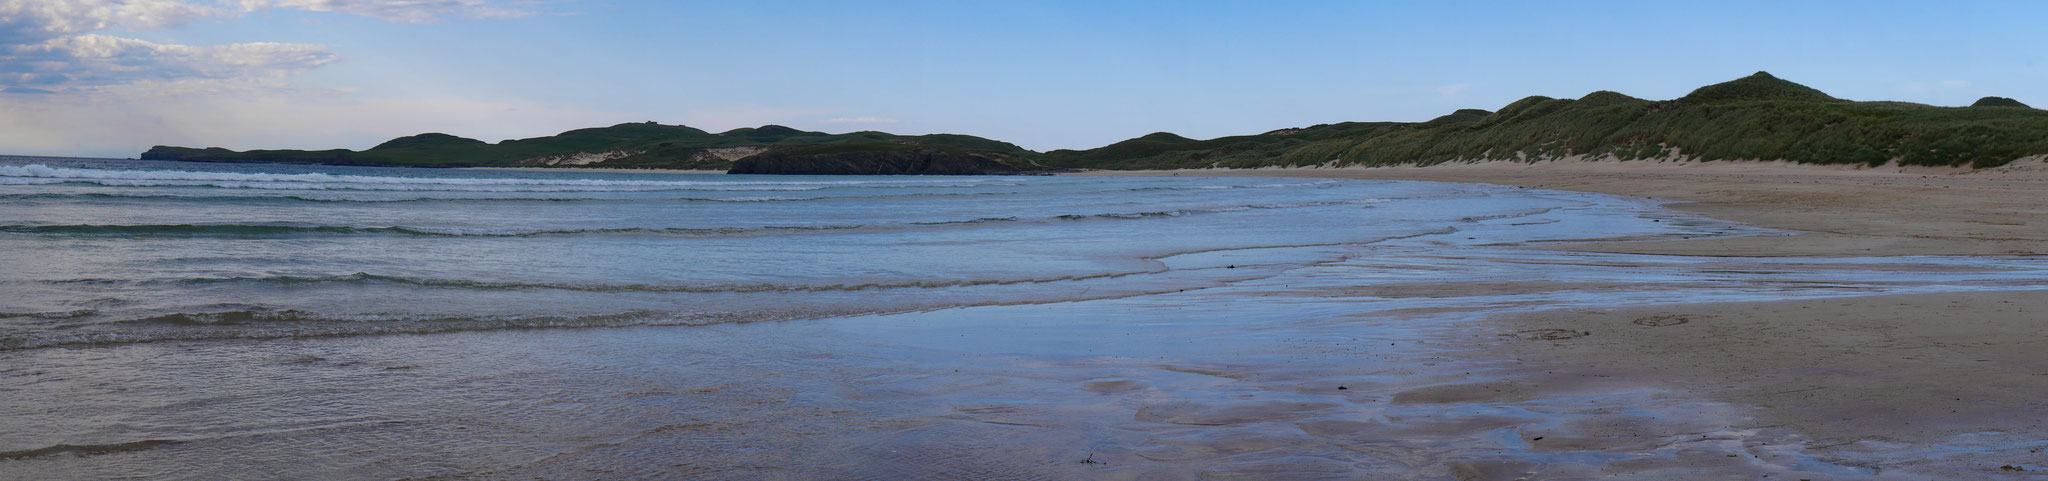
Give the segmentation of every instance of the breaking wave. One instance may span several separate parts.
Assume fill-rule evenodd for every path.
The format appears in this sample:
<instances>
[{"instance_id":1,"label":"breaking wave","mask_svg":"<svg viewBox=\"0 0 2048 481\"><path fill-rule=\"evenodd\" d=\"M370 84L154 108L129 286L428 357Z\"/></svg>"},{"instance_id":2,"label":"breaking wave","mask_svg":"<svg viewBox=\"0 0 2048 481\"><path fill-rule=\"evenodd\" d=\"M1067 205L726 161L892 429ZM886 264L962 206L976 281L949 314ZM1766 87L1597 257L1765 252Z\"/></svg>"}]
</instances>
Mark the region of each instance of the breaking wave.
<instances>
[{"instance_id":1,"label":"breaking wave","mask_svg":"<svg viewBox=\"0 0 2048 481\"><path fill-rule=\"evenodd\" d=\"M825 317L841 314L833 312L747 313L704 313L634 312L588 316L466 317L420 318L400 316L326 316L295 310L245 310L221 312L168 314L120 322L130 328L114 331L68 332L38 332L0 338L0 350L32 349L65 346L102 346L156 342L233 339L283 339L398 334L420 334L517 329L683 325L704 325L737 322L785 320Z\"/></svg>"},{"instance_id":2,"label":"breaking wave","mask_svg":"<svg viewBox=\"0 0 2048 481\"><path fill-rule=\"evenodd\" d=\"M616 234L662 235L692 237L727 237L820 231L837 231L861 229L862 225L779 226L749 228L618 228L518 231L498 231L418 228L397 226L379 227L331 226L278 224L191 224L113 225L80 224L76 225L0 225L0 233L13 233L79 236L165 237L262 237L380 235L423 237L523 237Z\"/></svg>"},{"instance_id":3,"label":"breaking wave","mask_svg":"<svg viewBox=\"0 0 2048 481\"><path fill-rule=\"evenodd\" d=\"M128 281L112 279L78 279L51 282L60 284L176 283L181 284L262 284L301 287L324 285L391 285L411 287L471 290L557 290L595 292L710 293L727 293L857 291L897 289L937 289L961 287L1000 286L1108 279L1163 272L1154 270L1063 276L1005 279L936 280L831 284L719 283L705 284L620 284L584 283L506 282L390 276L365 273L330 276L263 276L192 278L167 281ZM84 310L83 313L38 313L33 315L49 315L60 314L75 317L92 313Z\"/></svg>"},{"instance_id":4,"label":"breaking wave","mask_svg":"<svg viewBox=\"0 0 2048 481\"><path fill-rule=\"evenodd\" d=\"M840 187L973 187L989 185L985 179L865 180L839 181L676 181L542 178L369 176L319 173L292 174L212 172L173 170L122 170L50 167L42 164L0 166L0 183L23 185L77 182L113 186L194 186L243 189L313 190L471 191L508 192L650 191L673 190L730 191L806 191Z\"/></svg>"},{"instance_id":5,"label":"breaking wave","mask_svg":"<svg viewBox=\"0 0 2048 481\"><path fill-rule=\"evenodd\" d=\"M188 202L304 202L327 203L419 203L442 202L728 202L737 203L809 201L827 199L822 197L760 196L718 198L694 197L626 198L586 197L418 197L381 199L368 198L319 197L295 195L250 195L244 196L218 195L131 194L94 192L83 193L0 194L0 200L134 200Z\"/></svg>"},{"instance_id":6,"label":"breaking wave","mask_svg":"<svg viewBox=\"0 0 2048 481\"><path fill-rule=\"evenodd\" d=\"M87 456L143 450L166 445L177 444L181 441L169 440L144 440L122 443L96 444L61 444L33 449L0 452L0 460L11 460L61 455Z\"/></svg>"},{"instance_id":7,"label":"breaking wave","mask_svg":"<svg viewBox=\"0 0 2048 481\"><path fill-rule=\"evenodd\" d=\"M829 225L695 228L630 227L616 228L504 231L396 226L342 226L277 223L229 224L103 224L0 225L0 233L67 236L172 237L236 237L243 238L317 236L354 236L373 235L424 237L522 237L600 235L652 235L690 237L733 237L857 231L897 231L911 229L970 226L980 224L1029 221L1132 220L1247 211L1257 209L1279 209L1354 204L1360 201L1253 204L1205 209L1086 214L1068 214L1036 219L1023 219L1016 217L992 217L950 221L932 221L897 224L851 224Z\"/></svg>"}]
</instances>

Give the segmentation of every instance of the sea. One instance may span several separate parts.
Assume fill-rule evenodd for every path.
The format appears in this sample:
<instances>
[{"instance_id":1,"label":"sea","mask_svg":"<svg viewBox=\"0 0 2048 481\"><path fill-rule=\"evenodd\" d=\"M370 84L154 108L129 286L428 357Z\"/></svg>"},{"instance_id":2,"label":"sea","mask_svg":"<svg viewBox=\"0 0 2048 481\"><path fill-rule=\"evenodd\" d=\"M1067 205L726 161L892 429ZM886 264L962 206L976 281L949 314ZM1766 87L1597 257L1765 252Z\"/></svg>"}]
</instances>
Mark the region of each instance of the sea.
<instances>
[{"instance_id":1,"label":"sea","mask_svg":"<svg viewBox=\"0 0 2048 481\"><path fill-rule=\"evenodd\" d=\"M1607 254L1543 249L1566 243L1788 234L1684 213L1648 199L1481 184L1218 176L774 176L233 164L0 156L0 479L1056 479L1337 478L1428 471L1428 463L1303 435L1299 422L1381 409L1297 386L1322 377L1380 371L1391 379L1437 379L1450 369L1444 335L1515 336L1497 332L1461 333L1488 315L1527 310L2040 287L2048 266L2036 259L1991 257L1733 258ZM1555 461L1559 455L1507 441L1512 421L1445 440L1387 440L1472 456ZM1559 410L1462 405L1403 408L1554 424ZM1601 398L1636 409L1690 416L1704 411L1647 390ZM1804 460L1771 469L1852 477L1874 472ZM1269 415L1232 418L1234 403L1250 403Z\"/></svg>"}]
</instances>

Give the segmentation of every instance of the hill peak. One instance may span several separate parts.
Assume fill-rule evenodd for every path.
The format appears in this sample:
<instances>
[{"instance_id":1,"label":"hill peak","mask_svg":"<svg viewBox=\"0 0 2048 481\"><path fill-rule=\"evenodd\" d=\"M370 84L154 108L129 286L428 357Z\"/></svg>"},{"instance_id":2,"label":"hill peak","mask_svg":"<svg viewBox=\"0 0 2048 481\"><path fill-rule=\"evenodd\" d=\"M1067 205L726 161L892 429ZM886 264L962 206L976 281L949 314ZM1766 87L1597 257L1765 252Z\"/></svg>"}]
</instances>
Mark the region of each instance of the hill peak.
<instances>
[{"instance_id":1,"label":"hill peak","mask_svg":"<svg viewBox=\"0 0 2048 481\"><path fill-rule=\"evenodd\" d=\"M487 143L479 140L466 138L442 133L424 133L415 135L395 138L373 147L368 150L385 150L397 148L409 148L438 147L452 145L487 145Z\"/></svg>"},{"instance_id":2,"label":"hill peak","mask_svg":"<svg viewBox=\"0 0 2048 481\"><path fill-rule=\"evenodd\" d=\"M1764 71L1759 71L1751 75L1731 81L1701 87L1677 100L1685 102L1714 102L1756 100L1778 100L1793 101L1834 102L1839 100L1816 89L1778 78Z\"/></svg>"},{"instance_id":3,"label":"hill peak","mask_svg":"<svg viewBox=\"0 0 2048 481\"><path fill-rule=\"evenodd\" d=\"M1612 91L1601 90L1586 94L1575 102L1575 106L1586 107L1601 107L1626 103L1643 102L1643 99Z\"/></svg>"},{"instance_id":4,"label":"hill peak","mask_svg":"<svg viewBox=\"0 0 2048 481\"><path fill-rule=\"evenodd\" d=\"M1139 139L1157 142L1171 142L1176 143L1193 142L1195 140L1169 132L1156 132L1139 137Z\"/></svg>"},{"instance_id":5,"label":"hill peak","mask_svg":"<svg viewBox=\"0 0 2048 481\"><path fill-rule=\"evenodd\" d=\"M1481 109L1471 109L1459 109L1449 114L1418 124L1419 127L1428 128L1450 125L1469 124L1478 122L1493 114L1493 112Z\"/></svg>"},{"instance_id":6,"label":"hill peak","mask_svg":"<svg viewBox=\"0 0 2048 481\"><path fill-rule=\"evenodd\" d=\"M2030 106L2011 98L1991 96L1987 96L1980 99L1971 105L1971 107L2010 107L2031 108Z\"/></svg>"},{"instance_id":7,"label":"hill peak","mask_svg":"<svg viewBox=\"0 0 2048 481\"><path fill-rule=\"evenodd\" d=\"M781 125L770 124L759 127L751 128L741 127L718 134L725 136L772 137L782 137L812 133Z\"/></svg>"}]
</instances>

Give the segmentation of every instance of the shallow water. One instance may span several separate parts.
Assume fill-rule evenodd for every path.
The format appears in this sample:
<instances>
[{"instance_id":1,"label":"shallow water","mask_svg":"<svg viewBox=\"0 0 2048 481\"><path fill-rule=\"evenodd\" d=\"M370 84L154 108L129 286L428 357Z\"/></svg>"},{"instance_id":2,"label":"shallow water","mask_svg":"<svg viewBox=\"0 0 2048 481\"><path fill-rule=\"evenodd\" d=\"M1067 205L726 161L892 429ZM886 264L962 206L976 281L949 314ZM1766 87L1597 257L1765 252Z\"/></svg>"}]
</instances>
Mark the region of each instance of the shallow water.
<instances>
[{"instance_id":1,"label":"shallow water","mask_svg":"<svg viewBox=\"0 0 2048 481\"><path fill-rule=\"evenodd\" d=\"M129 477L209 479L514 478L1301 478L1569 478L1625 468L1652 477L1680 458L1740 449L1724 472L1855 478L1887 475L1802 454L1796 433L1728 429L1735 410L1644 388L1585 382L1506 402L1461 400L1456 387L1489 380L1496 367L1453 360L1467 339L1547 335L1486 330L1475 319L1501 312L1640 304L2042 287L2048 263L2018 258L1743 259L1568 253L1527 249L1556 241L1774 234L1677 213L1634 198L1477 185L1289 179L1005 177L767 177L300 167L2 158L0 162L0 395L0 473L24 479ZM1533 444L1537 432L1578 445Z\"/></svg>"},{"instance_id":2,"label":"shallow water","mask_svg":"<svg viewBox=\"0 0 2048 481\"><path fill-rule=\"evenodd\" d=\"M1450 230L1483 219L1583 210L1585 199L1491 187L1285 179L1000 177L802 177L523 172L34 160L1 167L0 269L12 273L0 284L10 295L0 308L0 347L38 347L209 338L266 338L559 326L722 323L894 312L944 307L1110 297L1212 286L1326 260L1328 254L1300 246L1349 245ZM1579 214L1601 224L1595 235L1651 235L1665 231L1629 215Z\"/></svg>"}]
</instances>

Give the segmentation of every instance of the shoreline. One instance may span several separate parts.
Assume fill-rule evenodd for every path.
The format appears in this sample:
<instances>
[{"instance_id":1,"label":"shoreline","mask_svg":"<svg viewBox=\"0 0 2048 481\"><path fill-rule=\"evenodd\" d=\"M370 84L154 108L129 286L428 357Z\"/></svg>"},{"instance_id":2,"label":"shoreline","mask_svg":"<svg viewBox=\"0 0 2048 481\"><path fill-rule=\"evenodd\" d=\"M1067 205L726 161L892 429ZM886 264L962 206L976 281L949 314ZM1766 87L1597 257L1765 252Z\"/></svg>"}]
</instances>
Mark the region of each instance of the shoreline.
<instances>
[{"instance_id":1,"label":"shoreline","mask_svg":"<svg viewBox=\"0 0 2048 481\"><path fill-rule=\"evenodd\" d=\"M728 172L721 170L662 169L597 168L563 167L464 167L456 169L467 170L558 172L625 173L689 174L694 175L723 175Z\"/></svg>"},{"instance_id":2,"label":"shoreline","mask_svg":"<svg viewBox=\"0 0 2048 481\"><path fill-rule=\"evenodd\" d=\"M2005 167L1975 171L1946 168L1886 167L1858 168L1763 162L1557 161L1535 163L1491 162L1440 165L1424 167L1211 169L1174 171L1092 171L1077 175L1120 176L1234 176L1466 182L1643 197L1671 202L1667 207L1712 218L1801 233L1790 237L1748 237L1663 241L1599 242L1550 246L1545 249L1591 252L1730 257L1825 257L1939 255L2048 255L2048 230L2028 227L2048 222L2048 200L2029 194L2048 191L2048 162L2038 158L2021 160Z\"/></svg>"},{"instance_id":3,"label":"shoreline","mask_svg":"<svg viewBox=\"0 0 2048 481\"><path fill-rule=\"evenodd\" d=\"M1680 305L1619 303L1604 309L1558 309L1500 314L1481 321L1503 332L1573 332L1555 339L1477 338L1457 357L1481 365L1502 365L1488 382L1465 380L1429 388L1475 394L1468 402L1508 402L1535 392L1569 396L1569 386L1591 382L1660 387L1680 395L1739 407L1743 420L1730 428L1759 431L1790 430L1805 440L1806 452L1852 465L1943 476L1977 477L2036 471L2047 465L2048 409L2037 397L2048 390L2048 361L2033 353L2048 341L2048 298L2039 279L2021 279L2015 285L1987 286L1987 291L1875 295ZM2007 167L1983 170L1818 167L1777 163L1588 162L1484 163L1421 167L1095 172L1083 175L1214 175L1468 182L1644 197L1670 202L1669 207L1698 215L1788 231L1795 235L1552 245L1534 248L1577 252L1722 257L2038 256L2048 251L2048 207L2048 168L2032 158Z\"/></svg>"},{"instance_id":4,"label":"shoreline","mask_svg":"<svg viewBox=\"0 0 2048 481\"><path fill-rule=\"evenodd\" d=\"M1666 200L1492 186L1358 185L1311 191L1321 200L1403 197L1370 204L1333 203L1274 230L1246 221L1201 221L1202 230L1157 236L1181 251L1216 227L1263 233L1276 244L1389 219L1422 218L1430 235L1310 247L1317 262L1225 249L1167 261L1170 270L1223 275L1185 289L1138 290L1135 296L1064 284L1053 302L976 304L958 290L927 290L960 307L835 316L827 313L743 322L547 325L455 324L415 334L181 339L75 349L0 349L0 365L27 366L0 440L0 470L47 478L131 477L157 469L313 479L453 477L576 479L623 472L703 478L966 479L1974 479L2035 476L2048 464L2048 406L2033 395L2048 389L2048 363L2033 352L2048 341L2034 315L2047 307L2048 259L1991 256L1850 258L1798 257L1793 238L1838 257L1863 255L1839 233L1749 238L1751 259L1596 253L1623 248L1680 253L1727 240L1559 245L1552 240L1728 233L1728 223L1661 210ZM1829 214L1783 207L1783 189L1884 194L1912 187L1934 202L1912 218L1949 224L1993 201L2024 225L2036 204L1971 182L2003 185L2029 173L1954 174L1945 187L1898 186L1912 173L1742 165L1550 165L1487 165L1339 174L1350 176L1488 177L1546 187L1566 183L1723 196L1738 208ZM335 287L344 300L419 294L452 305L449 293L351 280ZM489 206L544 217L601 218L608 212L552 202ZM308 429L281 434L256 412L296 412L323 407ZM507 312L529 316L557 298L530 288L507 296ZM1883 226L1897 218L1822 215L1829 222ZM168 404L182 417L137 429L126 420L161 416ZM303 459L361 459L372 466L347 470ZM1146 230L1056 222L1101 228L1118 243ZM254 468L191 463L226 456L248 459ZM1294 180L1236 179L1231 185L1304 184ZM1911 241L1910 232L1879 231L1865 237ZM882 245L959 240L921 235ZM760 304L796 305L775 292ZM1267 170L1265 176L1304 177L1301 171ZM706 212L746 212L697 203ZM550 270L528 258L521 269Z\"/></svg>"}]
</instances>

